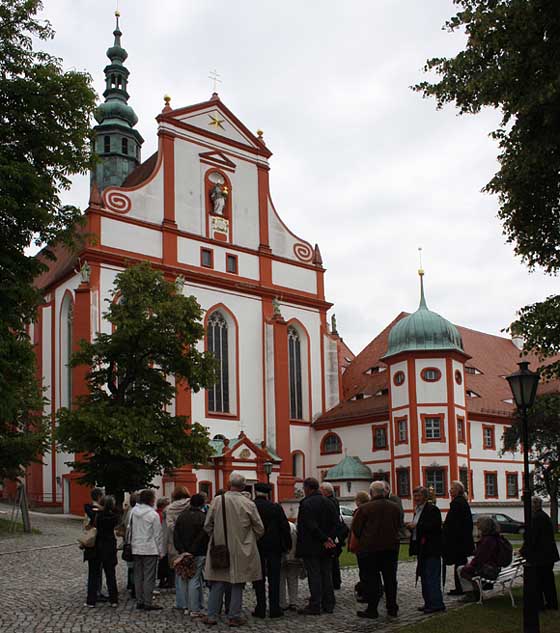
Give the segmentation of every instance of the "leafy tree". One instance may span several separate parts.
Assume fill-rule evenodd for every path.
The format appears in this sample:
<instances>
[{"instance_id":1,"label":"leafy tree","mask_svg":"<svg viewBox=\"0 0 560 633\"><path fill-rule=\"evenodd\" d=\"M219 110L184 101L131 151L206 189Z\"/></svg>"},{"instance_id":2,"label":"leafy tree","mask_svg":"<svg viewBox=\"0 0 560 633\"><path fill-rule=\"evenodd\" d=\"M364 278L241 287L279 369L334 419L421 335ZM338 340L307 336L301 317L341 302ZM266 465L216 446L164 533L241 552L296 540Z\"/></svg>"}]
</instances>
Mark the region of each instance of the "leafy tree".
<instances>
[{"instance_id":1,"label":"leafy tree","mask_svg":"<svg viewBox=\"0 0 560 633\"><path fill-rule=\"evenodd\" d=\"M32 282L46 268L45 259L30 256L25 252L32 242L48 245L62 239L71 243L72 228L79 216L78 209L61 205L60 192L70 187L70 174L86 171L90 165L89 122L95 103L90 76L74 71L63 71L60 60L34 48L38 42L50 39L55 35L48 22L40 22L36 16L42 6L40 0L0 0L0 373L0 476L14 477L48 446L48 428L43 418L32 411L42 409L42 396L35 375L34 355L26 330L41 300L41 291Z\"/></svg>"},{"instance_id":2,"label":"leafy tree","mask_svg":"<svg viewBox=\"0 0 560 633\"><path fill-rule=\"evenodd\" d=\"M448 103L455 103L461 114L478 112L487 105L502 112L501 126L490 134L498 143L500 168L483 190L498 196L500 217L507 240L513 244L514 250L530 267L541 266L547 273L556 274L560 268L560 112L560 13L557 0L453 0L459 11L444 26L449 31L465 30L467 38L465 49L452 58L435 58L427 61L425 70L437 73L441 79L434 83L424 81L413 87L425 96L435 97L439 108ZM523 308L511 331L525 336L527 348L536 350L542 358L558 353L560 349L560 296L551 296L542 302ZM549 364L545 374L560 376L560 362Z\"/></svg>"},{"instance_id":3,"label":"leafy tree","mask_svg":"<svg viewBox=\"0 0 560 633\"><path fill-rule=\"evenodd\" d=\"M560 393L550 393L539 396L529 414L529 438L536 460L534 466L534 483L536 492L546 493L551 501L551 516L554 526L558 526L558 503L560 496ZM522 426L521 419L517 418L504 434L504 443L503 452L516 450L519 446L522 439Z\"/></svg>"},{"instance_id":4,"label":"leafy tree","mask_svg":"<svg viewBox=\"0 0 560 633\"><path fill-rule=\"evenodd\" d=\"M215 378L215 359L210 353L197 351L196 344L203 337L202 310L194 297L185 297L180 290L182 284L165 280L163 274L142 263L119 273L104 318L113 326L112 334L100 334L93 343L82 341L81 348L72 359L72 366L86 365L90 368L87 378L89 393L77 401L71 410L62 408L58 413L58 439L63 449L80 455L71 465L81 473L81 482L91 485L101 485L122 500L124 492L149 486L154 477L189 463L207 463L211 451L206 429L197 423L192 424L183 416L171 414L170 408L177 388L170 377L188 384L193 391L213 385Z\"/></svg>"}]
</instances>

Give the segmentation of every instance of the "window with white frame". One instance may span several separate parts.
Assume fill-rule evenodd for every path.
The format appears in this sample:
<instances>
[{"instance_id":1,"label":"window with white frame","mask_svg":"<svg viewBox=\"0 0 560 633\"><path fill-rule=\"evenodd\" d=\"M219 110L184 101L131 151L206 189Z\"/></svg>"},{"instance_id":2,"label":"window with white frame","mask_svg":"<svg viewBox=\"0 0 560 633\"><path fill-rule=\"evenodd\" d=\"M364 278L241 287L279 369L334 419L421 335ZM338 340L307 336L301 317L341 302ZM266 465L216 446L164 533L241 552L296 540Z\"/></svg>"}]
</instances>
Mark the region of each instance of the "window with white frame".
<instances>
[{"instance_id":1,"label":"window with white frame","mask_svg":"<svg viewBox=\"0 0 560 633\"><path fill-rule=\"evenodd\" d=\"M396 472L397 484L397 496L402 498L403 497L410 497L410 473L408 468L397 468Z\"/></svg>"},{"instance_id":2,"label":"window with white frame","mask_svg":"<svg viewBox=\"0 0 560 633\"><path fill-rule=\"evenodd\" d=\"M426 440L440 440L442 437L442 427L441 429L442 422L441 417L437 416L428 416L424 418L425 432L425 436Z\"/></svg>"},{"instance_id":3,"label":"window with white frame","mask_svg":"<svg viewBox=\"0 0 560 633\"><path fill-rule=\"evenodd\" d=\"M444 496L446 492L445 472L443 468L428 468L425 472L426 487L429 489L432 487L436 496Z\"/></svg>"},{"instance_id":4,"label":"window with white frame","mask_svg":"<svg viewBox=\"0 0 560 633\"><path fill-rule=\"evenodd\" d=\"M498 497L498 491L497 472L487 472L484 477L485 483L485 497Z\"/></svg>"},{"instance_id":5,"label":"window with white frame","mask_svg":"<svg viewBox=\"0 0 560 633\"><path fill-rule=\"evenodd\" d=\"M401 443L406 443L408 439L407 434L407 420L406 418L402 418L398 420L398 442Z\"/></svg>"}]
</instances>

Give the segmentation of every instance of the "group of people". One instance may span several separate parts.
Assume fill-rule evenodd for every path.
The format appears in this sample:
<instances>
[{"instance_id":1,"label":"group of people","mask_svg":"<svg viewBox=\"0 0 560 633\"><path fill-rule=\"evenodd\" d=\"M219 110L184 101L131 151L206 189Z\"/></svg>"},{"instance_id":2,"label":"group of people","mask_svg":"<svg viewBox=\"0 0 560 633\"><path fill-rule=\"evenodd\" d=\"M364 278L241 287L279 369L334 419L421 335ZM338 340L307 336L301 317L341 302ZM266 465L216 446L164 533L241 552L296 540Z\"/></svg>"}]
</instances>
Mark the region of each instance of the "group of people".
<instances>
[{"instance_id":1,"label":"group of people","mask_svg":"<svg viewBox=\"0 0 560 633\"><path fill-rule=\"evenodd\" d=\"M400 544L405 528L410 531L410 553L417 556L417 577L421 582L423 603L418 609L427 614L445 610L442 591L442 567L453 565L455 588L448 593L474 595L475 589L470 581L481 569L502 564L499 529L490 517L482 517L478 522L481 539L475 551L471 511L461 482L452 482L451 505L444 522L437 506L430 502L428 490L421 486L414 490L415 511L411 520L405 523L401 500L392 495L386 482L374 481L368 492L358 493L351 529L345 526L332 486L308 477L304 482L297 523L289 522L281 505L270 500L271 486L261 483L254 485L254 500L249 492L243 474L232 472L228 490L218 492L209 506L202 494L191 495L184 486L174 489L171 501L161 500L156 504L155 490L147 489L131 496L128 510L121 520L116 510L114 498L94 489L91 503L85 508L89 524L97 529L95 547L83 550L89 565L87 607L93 607L101 599L107 599L114 608L119 604L115 570L117 559L117 534L122 534L128 552L128 587L139 610L150 611L162 609L153 600L157 576L161 587L175 587L177 608L210 626L217 624L220 614L224 613L230 626L241 626L246 622L242 615L243 595L247 584L253 584L256 602L252 615L257 618L280 618L288 608L304 615L318 615L335 611L335 592L341 583L338 559L347 538L349 549L357 555L360 580L356 587L357 600L367 604L357 615L366 618L378 618L378 604L385 593L387 615L398 616L397 589L397 570ZM310 596L306 605L298 608L298 583L306 576ZM548 580L542 587L543 607L558 608ZM102 570L106 578L108 597L101 595ZM549 551L547 560L552 575L553 553ZM208 587L207 606L204 610L204 587Z\"/></svg>"}]
</instances>

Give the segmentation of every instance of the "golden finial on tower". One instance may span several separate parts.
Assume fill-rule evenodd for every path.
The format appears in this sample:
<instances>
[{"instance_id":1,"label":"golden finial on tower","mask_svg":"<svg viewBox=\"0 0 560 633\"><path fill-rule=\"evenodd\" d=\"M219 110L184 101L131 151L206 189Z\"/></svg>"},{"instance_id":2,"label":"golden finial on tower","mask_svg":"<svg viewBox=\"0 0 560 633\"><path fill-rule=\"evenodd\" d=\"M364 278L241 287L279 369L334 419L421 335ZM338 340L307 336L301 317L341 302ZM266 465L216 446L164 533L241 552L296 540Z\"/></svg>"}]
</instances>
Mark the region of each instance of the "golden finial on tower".
<instances>
[{"instance_id":1,"label":"golden finial on tower","mask_svg":"<svg viewBox=\"0 0 560 633\"><path fill-rule=\"evenodd\" d=\"M164 103L165 103L164 107L162 111L164 113L172 111L172 109L170 105L171 97L170 95L166 94L165 94L163 98L164 98Z\"/></svg>"},{"instance_id":2,"label":"golden finial on tower","mask_svg":"<svg viewBox=\"0 0 560 633\"><path fill-rule=\"evenodd\" d=\"M258 129L256 132L259 139L262 140L263 140L263 135L264 133L262 129Z\"/></svg>"},{"instance_id":3,"label":"golden finial on tower","mask_svg":"<svg viewBox=\"0 0 560 633\"><path fill-rule=\"evenodd\" d=\"M424 271L422 265L422 247L418 247L419 255L419 266L418 273L421 278L424 274Z\"/></svg>"}]
</instances>

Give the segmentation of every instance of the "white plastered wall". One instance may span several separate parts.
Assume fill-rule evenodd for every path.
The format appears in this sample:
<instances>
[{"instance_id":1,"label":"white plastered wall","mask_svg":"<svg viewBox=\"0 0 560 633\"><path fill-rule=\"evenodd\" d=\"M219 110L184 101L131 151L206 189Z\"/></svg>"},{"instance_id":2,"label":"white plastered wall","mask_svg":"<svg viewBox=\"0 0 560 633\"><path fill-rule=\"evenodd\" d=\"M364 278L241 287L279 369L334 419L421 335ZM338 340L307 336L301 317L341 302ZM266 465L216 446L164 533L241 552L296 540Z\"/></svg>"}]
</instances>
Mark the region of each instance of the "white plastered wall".
<instances>
[{"instance_id":1,"label":"white plastered wall","mask_svg":"<svg viewBox=\"0 0 560 633\"><path fill-rule=\"evenodd\" d=\"M276 261L272 260L272 280L275 285L289 288L293 288L301 291L316 294L317 292L317 275L316 271L299 266Z\"/></svg>"},{"instance_id":2,"label":"white plastered wall","mask_svg":"<svg viewBox=\"0 0 560 633\"><path fill-rule=\"evenodd\" d=\"M416 391L418 404L427 403L443 403L447 402L447 387L445 359L439 358L432 359L415 359L416 377ZM421 377L421 373L423 369L428 367L440 369L441 377L437 382L430 382L424 381Z\"/></svg>"},{"instance_id":3,"label":"white plastered wall","mask_svg":"<svg viewBox=\"0 0 560 633\"><path fill-rule=\"evenodd\" d=\"M188 265L200 267L201 263L201 247L213 251L213 270L223 273L227 276L235 279L238 276L258 280L259 278L259 261L258 256L220 246L192 239L179 237L178 240L178 261ZM233 254L237 256L238 260L238 274L226 273L226 254Z\"/></svg>"},{"instance_id":4,"label":"white plastered wall","mask_svg":"<svg viewBox=\"0 0 560 633\"><path fill-rule=\"evenodd\" d=\"M158 230L151 229L110 218L101 217L101 236L100 241L102 245L112 248L129 251L157 258L161 258L162 254L162 233Z\"/></svg>"}]
</instances>

